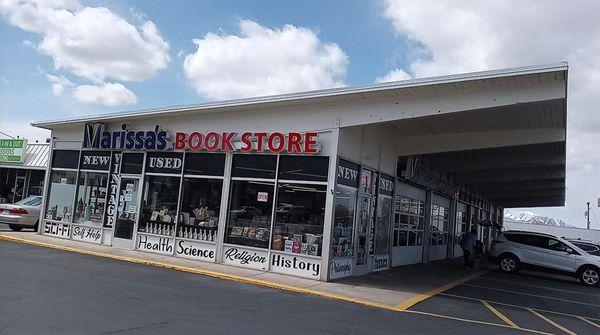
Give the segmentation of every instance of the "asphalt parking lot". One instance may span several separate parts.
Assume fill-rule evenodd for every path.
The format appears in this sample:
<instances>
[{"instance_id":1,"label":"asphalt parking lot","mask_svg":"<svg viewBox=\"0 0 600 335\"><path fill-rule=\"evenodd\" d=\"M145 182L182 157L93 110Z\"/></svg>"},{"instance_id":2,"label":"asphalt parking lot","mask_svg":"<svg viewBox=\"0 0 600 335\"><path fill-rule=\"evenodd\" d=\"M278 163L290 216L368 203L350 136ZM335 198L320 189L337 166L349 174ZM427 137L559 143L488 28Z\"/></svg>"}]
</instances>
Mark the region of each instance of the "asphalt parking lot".
<instances>
[{"instance_id":1,"label":"asphalt parking lot","mask_svg":"<svg viewBox=\"0 0 600 335\"><path fill-rule=\"evenodd\" d=\"M591 288L580 285L575 279L523 271L513 275L493 271L433 296L412 307L410 310L439 314L472 320L494 323L501 323L551 334L600 334L600 288Z\"/></svg>"}]
</instances>

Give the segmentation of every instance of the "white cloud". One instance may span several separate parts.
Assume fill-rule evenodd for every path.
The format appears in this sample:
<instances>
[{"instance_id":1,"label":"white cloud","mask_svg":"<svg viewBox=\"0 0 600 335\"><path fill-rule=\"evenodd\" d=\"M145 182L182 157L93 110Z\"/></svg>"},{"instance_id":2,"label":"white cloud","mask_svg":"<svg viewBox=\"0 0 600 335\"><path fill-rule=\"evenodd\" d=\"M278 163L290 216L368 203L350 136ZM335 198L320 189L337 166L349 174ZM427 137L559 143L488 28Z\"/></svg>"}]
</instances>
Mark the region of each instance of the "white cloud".
<instances>
[{"instance_id":1,"label":"white cloud","mask_svg":"<svg viewBox=\"0 0 600 335\"><path fill-rule=\"evenodd\" d=\"M394 69L384 76L375 78L375 82L378 83L407 80L412 78L410 74L409 74L405 71L401 69Z\"/></svg>"},{"instance_id":2,"label":"white cloud","mask_svg":"<svg viewBox=\"0 0 600 335\"><path fill-rule=\"evenodd\" d=\"M186 55L183 66L186 76L198 93L211 99L225 99L276 94L343 86L348 62L348 57L336 43L322 43L316 34L310 29L287 24L280 29L270 29L250 20L244 20L239 23L240 35L218 35L211 33L193 41L197 47L196 52Z\"/></svg>"},{"instance_id":3,"label":"white cloud","mask_svg":"<svg viewBox=\"0 0 600 335\"><path fill-rule=\"evenodd\" d=\"M59 96L71 96L80 102L98 104L109 106L129 105L137 103L137 96L132 92L123 85L119 83L102 83L91 85L76 85L63 75L57 76L50 74L46 74L47 79L51 84L53 94Z\"/></svg>"},{"instance_id":4,"label":"white cloud","mask_svg":"<svg viewBox=\"0 0 600 335\"><path fill-rule=\"evenodd\" d=\"M75 86L75 84L73 83L63 75L59 76L52 75L50 74L46 74L47 79L51 83L52 89L53 94L59 96L65 95L68 91L71 91L73 86Z\"/></svg>"},{"instance_id":5,"label":"white cloud","mask_svg":"<svg viewBox=\"0 0 600 335\"><path fill-rule=\"evenodd\" d=\"M398 34L406 36L416 45L422 46L422 50L411 50L408 55L413 55L409 69L416 77L421 77L518 66L559 62L565 60L569 61L569 104L567 168L567 208L548 210L550 215L560 215L570 224L581 225L585 201L594 201L600 191L590 186L590 181L599 179L600 158L597 154L597 145L600 141L600 117L597 110L597 94L600 81L600 1L520 1L516 0L500 1L403 1L387 0L383 15L389 19Z\"/></svg>"},{"instance_id":6,"label":"white cloud","mask_svg":"<svg viewBox=\"0 0 600 335\"><path fill-rule=\"evenodd\" d=\"M111 106L135 104L137 101L136 95L120 83L103 83L99 85L80 85L75 88L73 95L77 100L87 103L93 103Z\"/></svg>"},{"instance_id":7,"label":"white cloud","mask_svg":"<svg viewBox=\"0 0 600 335\"><path fill-rule=\"evenodd\" d=\"M168 43L163 39L152 21L145 21L136 27L105 7L85 7L77 1L64 1L0 0L0 14L6 17L11 24L24 30L38 34L42 37L36 48L39 52L49 56L53 59L55 70L63 69L77 76L92 82L98 87L105 87L112 84L103 83L109 78L121 81L139 81L152 78L158 70L165 68L170 61ZM113 98L107 97L98 101L113 101ZM102 90L108 93L112 90Z\"/></svg>"}]
</instances>

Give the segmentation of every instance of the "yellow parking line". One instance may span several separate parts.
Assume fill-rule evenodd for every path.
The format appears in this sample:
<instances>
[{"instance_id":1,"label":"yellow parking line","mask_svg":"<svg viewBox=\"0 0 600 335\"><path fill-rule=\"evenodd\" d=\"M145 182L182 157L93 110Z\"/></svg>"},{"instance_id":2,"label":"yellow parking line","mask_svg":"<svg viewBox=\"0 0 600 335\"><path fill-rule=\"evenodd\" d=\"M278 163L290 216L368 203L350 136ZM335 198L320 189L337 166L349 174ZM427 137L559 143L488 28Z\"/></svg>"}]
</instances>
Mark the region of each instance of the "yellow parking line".
<instances>
[{"instance_id":1,"label":"yellow parking line","mask_svg":"<svg viewBox=\"0 0 600 335\"><path fill-rule=\"evenodd\" d=\"M480 300L483 304L485 306L493 313L502 320L509 325L513 327L518 328L518 326L511 320L506 316L499 311L491 305L491 304L484 300Z\"/></svg>"},{"instance_id":2,"label":"yellow parking line","mask_svg":"<svg viewBox=\"0 0 600 335\"><path fill-rule=\"evenodd\" d=\"M557 328L570 335L577 335L577 334L555 322L547 317L541 314L530 308L527 308L530 312L547 322Z\"/></svg>"},{"instance_id":3,"label":"yellow parking line","mask_svg":"<svg viewBox=\"0 0 600 335\"><path fill-rule=\"evenodd\" d=\"M401 304L394 306L399 310L404 311L425 300L433 296L457 286L473 279L479 276L488 272L487 269L483 271L479 271L475 273L452 282L431 290L421 294L415 296L406 300Z\"/></svg>"},{"instance_id":4,"label":"yellow parking line","mask_svg":"<svg viewBox=\"0 0 600 335\"><path fill-rule=\"evenodd\" d=\"M542 331L532 329L517 327L513 327L508 325L496 323L477 320L469 319L432 313L414 310L406 310L402 312L423 315L441 318L460 321L478 324L495 326L504 328L513 329L517 329L523 331L528 332L545 335L554 335L556 334L549 333Z\"/></svg>"},{"instance_id":5,"label":"yellow parking line","mask_svg":"<svg viewBox=\"0 0 600 335\"><path fill-rule=\"evenodd\" d=\"M547 313L566 316L571 317L579 318L580 316L572 314L543 309L536 308L537 311ZM439 295L450 297L468 300L480 301L480 299L476 298L469 297L451 294L446 293L442 293ZM504 306L516 308L526 309L529 307L500 302L496 301L491 301L487 300L491 303ZM589 319L596 321L600 321L600 320L592 317L585 317Z\"/></svg>"},{"instance_id":6,"label":"yellow parking line","mask_svg":"<svg viewBox=\"0 0 600 335\"><path fill-rule=\"evenodd\" d=\"M580 316L577 316L577 318L591 325L597 327L595 328L600 328L600 325L593 322L592 321Z\"/></svg>"}]
</instances>

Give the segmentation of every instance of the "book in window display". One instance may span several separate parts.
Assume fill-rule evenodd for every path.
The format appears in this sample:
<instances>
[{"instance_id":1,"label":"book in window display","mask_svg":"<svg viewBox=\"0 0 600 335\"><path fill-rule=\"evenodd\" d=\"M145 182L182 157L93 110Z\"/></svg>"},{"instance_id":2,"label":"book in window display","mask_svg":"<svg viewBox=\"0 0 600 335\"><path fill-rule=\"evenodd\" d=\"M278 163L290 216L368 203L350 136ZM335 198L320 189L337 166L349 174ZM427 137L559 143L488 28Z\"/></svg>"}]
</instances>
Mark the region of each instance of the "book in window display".
<instances>
[{"instance_id":1,"label":"book in window display","mask_svg":"<svg viewBox=\"0 0 600 335\"><path fill-rule=\"evenodd\" d=\"M211 210L206 206L201 206L191 210L191 212L182 212L180 215L180 224L177 232L177 236L182 238L198 240L202 241L215 242L217 238L217 231L219 219L217 211Z\"/></svg>"}]
</instances>

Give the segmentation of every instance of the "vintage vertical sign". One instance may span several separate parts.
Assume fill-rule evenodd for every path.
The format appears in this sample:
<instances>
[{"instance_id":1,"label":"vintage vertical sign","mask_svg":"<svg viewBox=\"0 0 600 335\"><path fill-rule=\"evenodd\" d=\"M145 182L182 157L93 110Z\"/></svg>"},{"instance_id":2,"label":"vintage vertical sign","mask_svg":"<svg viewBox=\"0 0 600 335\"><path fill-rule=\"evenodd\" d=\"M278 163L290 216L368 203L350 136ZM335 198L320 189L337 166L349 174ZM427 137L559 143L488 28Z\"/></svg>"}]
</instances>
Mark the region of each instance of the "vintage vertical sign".
<instances>
[{"instance_id":1,"label":"vintage vertical sign","mask_svg":"<svg viewBox=\"0 0 600 335\"><path fill-rule=\"evenodd\" d=\"M114 223L115 218L115 214L118 204L119 187L120 177L122 152L113 152L112 157L110 169L110 175L108 187L108 198L106 207L106 211L104 221L104 227L112 228Z\"/></svg>"}]
</instances>

